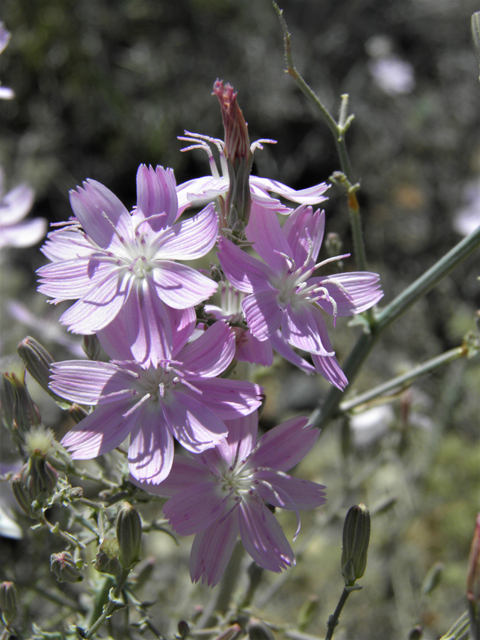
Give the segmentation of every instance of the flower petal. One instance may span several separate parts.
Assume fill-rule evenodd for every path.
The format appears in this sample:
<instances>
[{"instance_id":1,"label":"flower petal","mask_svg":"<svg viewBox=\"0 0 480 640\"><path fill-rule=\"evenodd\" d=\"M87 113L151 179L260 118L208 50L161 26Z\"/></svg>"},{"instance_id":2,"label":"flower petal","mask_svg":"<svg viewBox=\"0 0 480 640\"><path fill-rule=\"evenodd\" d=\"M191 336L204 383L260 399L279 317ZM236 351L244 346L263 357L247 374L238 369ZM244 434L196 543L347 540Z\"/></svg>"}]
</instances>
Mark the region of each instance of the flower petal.
<instances>
[{"instance_id":1,"label":"flower petal","mask_svg":"<svg viewBox=\"0 0 480 640\"><path fill-rule=\"evenodd\" d=\"M308 417L297 417L289 420L268 431L259 441L248 463L251 468L264 467L281 471L287 471L300 462L310 451L318 439L319 431L308 424Z\"/></svg>"},{"instance_id":2,"label":"flower petal","mask_svg":"<svg viewBox=\"0 0 480 640\"><path fill-rule=\"evenodd\" d=\"M269 267L240 249L230 241L221 236L219 243L218 259L225 274L229 281L238 289L246 293L251 293L256 290L267 290L271 289L269 279L274 277L274 272Z\"/></svg>"},{"instance_id":3,"label":"flower petal","mask_svg":"<svg viewBox=\"0 0 480 640\"><path fill-rule=\"evenodd\" d=\"M114 244L120 243L118 236L122 236L126 238L133 238L133 229L129 212L117 197L105 186L94 180L88 180L83 183L83 189L77 186L77 191L73 190L70 193L70 203L76 217L89 237L100 247L105 248L109 247L113 240Z\"/></svg>"},{"instance_id":4,"label":"flower petal","mask_svg":"<svg viewBox=\"0 0 480 640\"><path fill-rule=\"evenodd\" d=\"M190 575L193 582L201 581L211 587L217 586L227 566L233 551L239 533L238 510L236 510L222 521L215 522L196 535L192 546L190 558Z\"/></svg>"},{"instance_id":5,"label":"flower petal","mask_svg":"<svg viewBox=\"0 0 480 640\"><path fill-rule=\"evenodd\" d=\"M126 389L130 389L133 396L131 388L132 377L128 373L120 370L115 364L99 362L75 360L53 363L51 367L51 377L50 388L60 396L77 403L91 405L97 404L100 397Z\"/></svg>"},{"instance_id":6,"label":"flower petal","mask_svg":"<svg viewBox=\"0 0 480 640\"><path fill-rule=\"evenodd\" d=\"M7 193L2 197L0 196L0 226L8 226L16 224L24 219L33 206L35 196L35 192L25 184L21 184L16 187Z\"/></svg>"},{"instance_id":7,"label":"flower petal","mask_svg":"<svg viewBox=\"0 0 480 640\"><path fill-rule=\"evenodd\" d=\"M176 359L180 360L182 363L180 368L190 376L215 377L224 371L230 364L233 359L235 352L235 337L233 332L227 324L221 321L217 321L210 327L197 339L186 345L178 355Z\"/></svg>"},{"instance_id":8,"label":"flower petal","mask_svg":"<svg viewBox=\"0 0 480 640\"><path fill-rule=\"evenodd\" d=\"M269 340L272 346L279 355L302 370L309 375L313 375L316 371L314 367L292 349L292 347L287 343L280 330L271 336Z\"/></svg>"},{"instance_id":9,"label":"flower petal","mask_svg":"<svg viewBox=\"0 0 480 640\"><path fill-rule=\"evenodd\" d=\"M315 309L312 304L306 303L307 304L288 305L283 316L282 331L284 338L293 346L305 351L325 356L327 355L332 356L335 352L327 350L331 347L328 337L326 326L320 311Z\"/></svg>"},{"instance_id":10,"label":"flower petal","mask_svg":"<svg viewBox=\"0 0 480 640\"><path fill-rule=\"evenodd\" d=\"M170 430L183 447L194 453L199 453L214 446L227 435L227 429L223 422L199 401L179 391L173 391L167 395L162 403L165 417Z\"/></svg>"},{"instance_id":11,"label":"flower petal","mask_svg":"<svg viewBox=\"0 0 480 640\"><path fill-rule=\"evenodd\" d=\"M131 434L128 452L129 469L133 477L139 480L156 485L166 479L170 472L172 465L174 452L173 437L169 430L157 403L148 402L140 408L136 425Z\"/></svg>"},{"instance_id":12,"label":"flower petal","mask_svg":"<svg viewBox=\"0 0 480 640\"><path fill-rule=\"evenodd\" d=\"M201 402L203 406L221 419L232 420L249 414L260 406L262 401L262 388L258 385L245 381L234 380L219 378L205 379L192 380L191 383L200 393L197 395L194 390L188 387L184 387L183 392L186 395Z\"/></svg>"},{"instance_id":13,"label":"flower petal","mask_svg":"<svg viewBox=\"0 0 480 640\"><path fill-rule=\"evenodd\" d=\"M250 178L251 183L265 192L274 192L287 200L301 204L311 205L317 204L327 199L323 194L331 187L324 182L302 190L295 190L280 182L256 176Z\"/></svg>"},{"instance_id":14,"label":"flower petal","mask_svg":"<svg viewBox=\"0 0 480 640\"><path fill-rule=\"evenodd\" d=\"M314 482L293 477L283 473L276 472L270 470L261 470L256 473L256 478L260 479L271 485L273 491L261 483L257 486L257 490L264 499L275 507L282 508L288 510L306 510L319 507L326 502L325 494L324 490L325 486ZM288 495L291 502L281 499L284 494Z\"/></svg>"},{"instance_id":15,"label":"flower petal","mask_svg":"<svg viewBox=\"0 0 480 640\"><path fill-rule=\"evenodd\" d=\"M152 166L148 167L143 164L138 167L136 180L137 188L137 208L140 209L146 218L163 213L167 213L166 217L161 219L157 218L151 219L148 223L154 231L159 231L165 227L169 227L174 223L177 216L178 208L178 200L176 190L176 181L172 169L159 166L154 170Z\"/></svg>"},{"instance_id":16,"label":"flower petal","mask_svg":"<svg viewBox=\"0 0 480 640\"><path fill-rule=\"evenodd\" d=\"M249 241L253 243L253 247L263 260L277 272L286 272L292 264L284 257L293 258L293 254L290 246L284 236L276 214L274 211L268 209L252 203L252 211L249 223L246 228L246 234Z\"/></svg>"},{"instance_id":17,"label":"flower petal","mask_svg":"<svg viewBox=\"0 0 480 640\"><path fill-rule=\"evenodd\" d=\"M156 289L159 296L165 303L174 308L183 309L197 305L206 300L217 291L218 284L209 278L201 274L196 270L186 265L171 261L163 260L158 262L156 267L151 272L153 281Z\"/></svg>"},{"instance_id":18,"label":"flower petal","mask_svg":"<svg viewBox=\"0 0 480 640\"><path fill-rule=\"evenodd\" d=\"M349 383L339 364L335 356L320 356L312 353L312 359L316 369L326 380L338 388L343 391Z\"/></svg>"},{"instance_id":19,"label":"flower petal","mask_svg":"<svg viewBox=\"0 0 480 640\"><path fill-rule=\"evenodd\" d=\"M344 316L348 316L362 312L370 308L380 300L383 296L383 292L380 287L379 278L378 274L367 272L348 272L320 278L313 278L308 281L309 285L317 280L317 286L325 288L330 296L318 299L318 304L326 311L332 315Z\"/></svg>"},{"instance_id":20,"label":"flower petal","mask_svg":"<svg viewBox=\"0 0 480 640\"><path fill-rule=\"evenodd\" d=\"M200 462L199 456L192 458L185 455L175 454L173 458L173 462L171 470L167 478L159 484L149 484L132 477L129 480L138 487L150 493L166 497L171 497L182 491L188 490L193 486L211 479L211 472L205 465Z\"/></svg>"},{"instance_id":21,"label":"flower petal","mask_svg":"<svg viewBox=\"0 0 480 640\"><path fill-rule=\"evenodd\" d=\"M73 459L91 459L108 452L120 445L127 437L137 421L137 415L136 411L125 419L124 415L132 405L132 398L112 404L99 406L83 420L65 435L60 444L67 448Z\"/></svg>"},{"instance_id":22,"label":"flower petal","mask_svg":"<svg viewBox=\"0 0 480 640\"><path fill-rule=\"evenodd\" d=\"M307 207L303 205L295 210L287 219L282 229L283 234L291 249L297 267L304 265L305 269L313 268L321 246L323 239L325 224L325 212L317 210L314 215L311 207Z\"/></svg>"},{"instance_id":23,"label":"flower petal","mask_svg":"<svg viewBox=\"0 0 480 640\"><path fill-rule=\"evenodd\" d=\"M285 568L295 564L295 558L292 550L280 526L274 516L264 504L256 500L245 500L240 504L239 525L241 538L246 550L259 565L268 570L279 573Z\"/></svg>"},{"instance_id":24,"label":"flower petal","mask_svg":"<svg viewBox=\"0 0 480 640\"><path fill-rule=\"evenodd\" d=\"M218 230L218 221L214 205L215 204L211 203L199 213L193 217L176 223L161 234L157 242L156 258L159 260L168 260L173 259L190 260L202 257L212 249L216 242Z\"/></svg>"},{"instance_id":25,"label":"flower petal","mask_svg":"<svg viewBox=\"0 0 480 640\"><path fill-rule=\"evenodd\" d=\"M221 486L211 474L209 480L192 486L170 498L163 508L163 513L174 530L181 535L191 535L203 529L228 513L233 506L230 494L223 491Z\"/></svg>"},{"instance_id":26,"label":"flower petal","mask_svg":"<svg viewBox=\"0 0 480 640\"><path fill-rule=\"evenodd\" d=\"M249 329L256 338L261 341L266 340L272 336L280 327L285 314L278 301L279 291L272 289L268 291L263 291L249 295L242 301L242 308L245 314Z\"/></svg>"}]
</instances>

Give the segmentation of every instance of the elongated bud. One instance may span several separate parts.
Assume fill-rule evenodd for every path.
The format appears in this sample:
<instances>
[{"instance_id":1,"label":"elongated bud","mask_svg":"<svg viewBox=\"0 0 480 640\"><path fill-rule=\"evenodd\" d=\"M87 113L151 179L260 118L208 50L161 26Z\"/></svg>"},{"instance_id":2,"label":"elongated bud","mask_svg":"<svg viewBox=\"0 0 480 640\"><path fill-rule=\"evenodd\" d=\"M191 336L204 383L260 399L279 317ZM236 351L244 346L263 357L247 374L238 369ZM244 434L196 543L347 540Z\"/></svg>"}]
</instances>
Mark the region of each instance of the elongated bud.
<instances>
[{"instance_id":1,"label":"elongated bud","mask_svg":"<svg viewBox=\"0 0 480 640\"><path fill-rule=\"evenodd\" d=\"M101 352L101 346L98 338L95 334L83 336L82 347L85 353L90 360L98 360Z\"/></svg>"},{"instance_id":2,"label":"elongated bud","mask_svg":"<svg viewBox=\"0 0 480 640\"><path fill-rule=\"evenodd\" d=\"M229 189L226 200L226 220L220 220L220 229L227 227L240 235L248 223L251 207L251 197L249 181L249 177L253 161L253 155L251 151L247 125L242 112L237 103L237 94L229 83L224 85L223 81L217 80L214 84L214 93L219 100L225 134L225 151L229 176Z\"/></svg>"},{"instance_id":3,"label":"elongated bud","mask_svg":"<svg viewBox=\"0 0 480 640\"><path fill-rule=\"evenodd\" d=\"M16 588L13 582L5 581L0 584L0 609L2 613L3 621L8 628L15 620L17 610L18 600Z\"/></svg>"},{"instance_id":4,"label":"elongated bud","mask_svg":"<svg viewBox=\"0 0 480 640\"><path fill-rule=\"evenodd\" d=\"M117 540L114 538L106 538L101 544L95 560L94 568L99 572L114 575L119 575L121 571L121 566L118 558L119 550L119 546Z\"/></svg>"},{"instance_id":5,"label":"elongated bud","mask_svg":"<svg viewBox=\"0 0 480 640\"><path fill-rule=\"evenodd\" d=\"M19 473L13 476L12 481L12 490L15 497L19 505L26 514L30 517L35 518L34 512L32 508L32 501L28 492L21 474Z\"/></svg>"},{"instance_id":6,"label":"elongated bud","mask_svg":"<svg viewBox=\"0 0 480 640\"><path fill-rule=\"evenodd\" d=\"M408 640L420 640L423 632L422 626L418 625L409 631Z\"/></svg>"},{"instance_id":7,"label":"elongated bud","mask_svg":"<svg viewBox=\"0 0 480 640\"><path fill-rule=\"evenodd\" d=\"M142 525L139 513L130 503L124 503L119 510L117 517L116 527L117 539L119 547L119 559L122 567L127 569L140 560L141 543L142 535Z\"/></svg>"},{"instance_id":8,"label":"elongated bud","mask_svg":"<svg viewBox=\"0 0 480 640\"><path fill-rule=\"evenodd\" d=\"M21 358L27 370L30 374L44 390L50 394L52 393L48 386L50 373L50 365L55 361L50 354L38 341L28 336L18 344L17 351Z\"/></svg>"},{"instance_id":9,"label":"elongated bud","mask_svg":"<svg viewBox=\"0 0 480 640\"><path fill-rule=\"evenodd\" d=\"M71 554L67 550L60 553L52 554L50 558L50 568L59 582L64 582L75 583L83 580L83 576L77 566Z\"/></svg>"},{"instance_id":10,"label":"elongated bud","mask_svg":"<svg viewBox=\"0 0 480 640\"><path fill-rule=\"evenodd\" d=\"M33 401L23 380L20 380L15 373L5 373L2 378L2 390L1 397L2 405L6 419L6 426L16 433L18 437L23 440L23 434L33 427L40 425L41 421L39 410Z\"/></svg>"},{"instance_id":11,"label":"elongated bud","mask_svg":"<svg viewBox=\"0 0 480 640\"><path fill-rule=\"evenodd\" d=\"M190 628L188 623L184 620L180 620L178 623L177 628L178 632L176 637L180 638L181 640L185 640L190 634Z\"/></svg>"},{"instance_id":12,"label":"elongated bud","mask_svg":"<svg viewBox=\"0 0 480 640\"><path fill-rule=\"evenodd\" d=\"M347 587L353 586L355 582L363 576L366 568L368 548L370 536L371 524L370 514L365 505L361 504L360 505L351 507L347 513L345 520L343 532L343 544L341 562L343 576Z\"/></svg>"}]
</instances>

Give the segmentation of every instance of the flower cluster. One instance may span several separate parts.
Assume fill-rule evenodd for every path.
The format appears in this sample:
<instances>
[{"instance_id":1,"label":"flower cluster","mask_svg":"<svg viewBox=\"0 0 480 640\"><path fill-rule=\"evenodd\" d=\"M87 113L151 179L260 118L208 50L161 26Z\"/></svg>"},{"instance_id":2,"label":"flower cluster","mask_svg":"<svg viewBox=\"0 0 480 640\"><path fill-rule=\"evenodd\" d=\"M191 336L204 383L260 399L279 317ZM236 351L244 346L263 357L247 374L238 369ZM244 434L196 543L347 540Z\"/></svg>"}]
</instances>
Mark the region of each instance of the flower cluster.
<instances>
[{"instance_id":1,"label":"flower cluster","mask_svg":"<svg viewBox=\"0 0 480 640\"><path fill-rule=\"evenodd\" d=\"M294 563L294 554L268 506L294 510L316 507L324 502L323 486L290 477L285 473L307 454L319 435L303 418L295 418L273 429L256 443L258 415L264 392L257 384L227 377L235 359L271 365L274 350L310 375L317 372L342 390L347 384L328 335L324 312L336 318L364 312L382 297L377 274L362 272L321 275L326 261L316 262L324 234L325 214L311 206L325 200L326 183L299 192L277 182L250 176L253 153L265 140L250 145L247 127L232 88L217 81L214 88L222 109L226 142L186 132L186 139L208 152L213 175L177 186L172 169L140 166L137 173L137 203L131 212L104 185L89 179L69 195L74 217L50 234L42 250L51 263L39 268L40 290L55 302L75 300L59 319L73 333L97 336L110 361L69 361L52 364L50 388L59 396L93 409L61 441L75 459L89 459L111 451L129 437L128 458L131 481L147 490L170 498L163 511L174 529L183 536L197 533L191 555L191 577L214 586L222 575L238 536L257 563L274 572ZM205 256L215 248L218 265L213 271L220 276L215 280L184 263ZM217 146L223 175L216 168L210 144ZM205 207L194 215L185 214L186 209L201 202ZM174 438L190 453L174 455ZM272 193L299 205L295 210L281 203ZM221 288L221 307L210 299ZM276 214L285 215L283 227Z\"/></svg>"}]
</instances>

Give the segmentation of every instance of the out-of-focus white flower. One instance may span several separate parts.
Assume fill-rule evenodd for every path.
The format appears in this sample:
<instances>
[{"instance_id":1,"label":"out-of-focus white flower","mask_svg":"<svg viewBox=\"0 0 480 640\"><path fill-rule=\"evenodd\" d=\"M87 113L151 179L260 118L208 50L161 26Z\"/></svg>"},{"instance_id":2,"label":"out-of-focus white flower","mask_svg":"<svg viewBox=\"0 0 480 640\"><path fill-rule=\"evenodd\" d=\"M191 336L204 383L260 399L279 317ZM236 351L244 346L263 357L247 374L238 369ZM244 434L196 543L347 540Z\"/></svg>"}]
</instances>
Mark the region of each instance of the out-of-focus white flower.
<instances>
[{"instance_id":1,"label":"out-of-focus white flower","mask_svg":"<svg viewBox=\"0 0 480 640\"><path fill-rule=\"evenodd\" d=\"M47 221L42 218L35 218L31 220L22 221L29 212L33 205L34 199L34 191L25 184L21 184L9 191L5 193L5 178L3 170L0 167L0 250L6 246L15 247L26 247L34 245L38 242L45 236L47 228Z\"/></svg>"},{"instance_id":2,"label":"out-of-focus white flower","mask_svg":"<svg viewBox=\"0 0 480 640\"><path fill-rule=\"evenodd\" d=\"M395 417L394 411L390 405L381 405L356 415L352 416L350 423L352 430L353 439L356 446L361 447L366 447L380 439L388 431L390 424L394 421Z\"/></svg>"},{"instance_id":3,"label":"out-of-focus white flower","mask_svg":"<svg viewBox=\"0 0 480 640\"><path fill-rule=\"evenodd\" d=\"M386 94L392 96L411 93L415 87L415 78L413 66L393 53L393 46L389 38L385 36L379 35L372 38L367 42L366 47L367 51L372 57L368 64L368 68L376 85Z\"/></svg>"},{"instance_id":4,"label":"out-of-focus white flower","mask_svg":"<svg viewBox=\"0 0 480 640\"><path fill-rule=\"evenodd\" d=\"M453 227L455 231L464 236L468 235L474 231L480 224L480 179L467 183L464 188L463 193L465 205L455 212L453 220Z\"/></svg>"},{"instance_id":5,"label":"out-of-focus white flower","mask_svg":"<svg viewBox=\"0 0 480 640\"><path fill-rule=\"evenodd\" d=\"M0 22L0 54L5 49L9 42L11 35L5 27L3 23L4 22ZM12 99L15 95L12 89L5 87L0 86L0 99Z\"/></svg>"}]
</instances>

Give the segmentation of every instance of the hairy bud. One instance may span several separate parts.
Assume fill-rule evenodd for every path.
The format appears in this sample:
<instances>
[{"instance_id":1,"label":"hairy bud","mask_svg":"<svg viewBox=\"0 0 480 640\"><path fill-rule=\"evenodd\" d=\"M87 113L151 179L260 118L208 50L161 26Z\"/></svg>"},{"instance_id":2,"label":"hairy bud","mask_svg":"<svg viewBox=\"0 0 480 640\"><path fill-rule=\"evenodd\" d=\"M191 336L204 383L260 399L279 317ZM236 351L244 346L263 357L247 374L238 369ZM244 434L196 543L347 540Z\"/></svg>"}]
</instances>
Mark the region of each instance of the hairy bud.
<instances>
[{"instance_id":1,"label":"hairy bud","mask_svg":"<svg viewBox=\"0 0 480 640\"><path fill-rule=\"evenodd\" d=\"M342 573L347 587L353 586L357 579L360 579L364 574L366 566L371 527L370 514L365 505L361 504L360 505L351 507L347 513L344 524L343 535L343 544L341 561Z\"/></svg>"},{"instance_id":2,"label":"hairy bud","mask_svg":"<svg viewBox=\"0 0 480 640\"><path fill-rule=\"evenodd\" d=\"M71 554L67 550L60 553L52 554L50 558L50 568L59 582L65 582L74 583L83 580L83 576L77 566Z\"/></svg>"}]
</instances>

